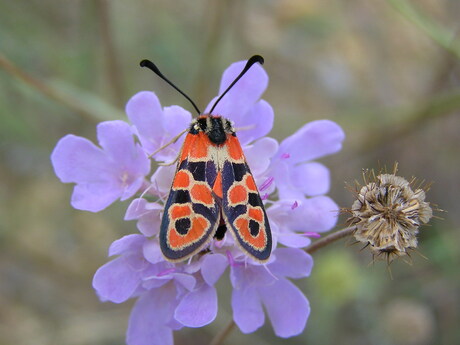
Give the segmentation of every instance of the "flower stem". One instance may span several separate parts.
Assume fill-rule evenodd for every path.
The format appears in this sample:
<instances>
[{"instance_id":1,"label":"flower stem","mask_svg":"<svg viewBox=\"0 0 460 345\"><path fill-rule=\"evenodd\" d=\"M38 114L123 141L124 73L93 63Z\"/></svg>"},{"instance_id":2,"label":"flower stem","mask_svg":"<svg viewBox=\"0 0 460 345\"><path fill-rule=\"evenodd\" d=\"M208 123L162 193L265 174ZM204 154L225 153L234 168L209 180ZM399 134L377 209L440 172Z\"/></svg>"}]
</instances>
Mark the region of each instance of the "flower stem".
<instances>
[{"instance_id":1,"label":"flower stem","mask_svg":"<svg viewBox=\"0 0 460 345\"><path fill-rule=\"evenodd\" d=\"M229 335L236 325L234 321L232 319L224 329L223 329L211 340L210 345L221 345L227 336Z\"/></svg>"},{"instance_id":2,"label":"flower stem","mask_svg":"<svg viewBox=\"0 0 460 345\"><path fill-rule=\"evenodd\" d=\"M66 94L61 91L56 87L33 76L12 62L5 56L0 53L0 68L15 78L21 81L39 93L67 107L88 120L97 122L102 121L109 120L110 118L99 112L94 112L77 98ZM117 109L112 115L116 113Z\"/></svg>"},{"instance_id":3,"label":"flower stem","mask_svg":"<svg viewBox=\"0 0 460 345\"><path fill-rule=\"evenodd\" d=\"M316 241L304 250L308 253L311 254L324 247L338 240L351 235L355 229L354 225L353 227L344 228L344 229L335 232L321 239Z\"/></svg>"}]
</instances>

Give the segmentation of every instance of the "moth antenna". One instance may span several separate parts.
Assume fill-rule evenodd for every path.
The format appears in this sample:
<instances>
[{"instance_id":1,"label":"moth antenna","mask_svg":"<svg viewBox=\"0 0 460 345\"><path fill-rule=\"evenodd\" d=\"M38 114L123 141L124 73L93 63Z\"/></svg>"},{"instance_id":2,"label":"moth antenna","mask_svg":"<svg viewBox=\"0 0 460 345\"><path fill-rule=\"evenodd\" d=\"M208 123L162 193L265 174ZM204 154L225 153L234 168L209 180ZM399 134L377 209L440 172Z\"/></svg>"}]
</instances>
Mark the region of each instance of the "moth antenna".
<instances>
[{"instance_id":1,"label":"moth antenna","mask_svg":"<svg viewBox=\"0 0 460 345\"><path fill-rule=\"evenodd\" d=\"M149 60L145 59L140 62L140 66L142 67L146 67L153 71L153 72L165 81L176 90L186 98L192 105L200 116L201 112L196 105L188 95L187 95L169 80L165 77L154 63Z\"/></svg>"},{"instance_id":2,"label":"moth antenna","mask_svg":"<svg viewBox=\"0 0 460 345\"><path fill-rule=\"evenodd\" d=\"M248 60L243 70L242 71L229 86L219 97L214 104L211 109L209 113L211 114L215 108L216 106L225 95L239 80L255 63L259 63L263 66L264 61L263 57L259 55L254 55Z\"/></svg>"}]
</instances>

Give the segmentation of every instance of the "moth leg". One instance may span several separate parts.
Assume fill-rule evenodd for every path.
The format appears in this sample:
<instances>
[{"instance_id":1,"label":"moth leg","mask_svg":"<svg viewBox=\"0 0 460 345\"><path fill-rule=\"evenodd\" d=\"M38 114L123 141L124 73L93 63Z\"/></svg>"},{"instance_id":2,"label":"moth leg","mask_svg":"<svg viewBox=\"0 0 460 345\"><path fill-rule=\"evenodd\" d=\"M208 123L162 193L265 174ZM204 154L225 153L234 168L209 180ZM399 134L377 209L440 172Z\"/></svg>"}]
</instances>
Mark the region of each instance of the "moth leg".
<instances>
[{"instance_id":1,"label":"moth leg","mask_svg":"<svg viewBox=\"0 0 460 345\"><path fill-rule=\"evenodd\" d=\"M158 163L159 166L170 166L174 164L176 164L179 159L180 153L174 160L168 163L164 162L166 163Z\"/></svg>"},{"instance_id":2,"label":"moth leg","mask_svg":"<svg viewBox=\"0 0 460 345\"><path fill-rule=\"evenodd\" d=\"M156 150L147 157L150 158L151 158L156 154L162 150L170 145L175 143L187 130L188 129L185 129L182 131L169 142L166 144L162 146L158 149ZM159 164L162 165L164 164ZM170 164L165 164L168 165ZM176 159L177 161L177 158Z\"/></svg>"}]
</instances>

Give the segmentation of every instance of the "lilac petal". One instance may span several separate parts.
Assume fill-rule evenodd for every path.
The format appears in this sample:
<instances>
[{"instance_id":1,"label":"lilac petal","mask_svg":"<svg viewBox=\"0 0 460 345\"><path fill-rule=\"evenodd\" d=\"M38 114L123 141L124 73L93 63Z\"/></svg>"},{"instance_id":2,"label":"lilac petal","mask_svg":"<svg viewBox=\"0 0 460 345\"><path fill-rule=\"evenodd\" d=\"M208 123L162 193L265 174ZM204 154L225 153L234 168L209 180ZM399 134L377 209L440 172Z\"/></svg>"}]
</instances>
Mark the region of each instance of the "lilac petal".
<instances>
[{"instance_id":1,"label":"lilac petal","mask_svg":"<svg viewBox=\"0 0 460 345\"><path fill-rule=\"evenodd\" d=\"M73 182L75 183L93 181L97 175L99 180L107 178L110 174L107 157L105 156L103 151L87 139L73 135L67 135L59 140L51 156L51 160L56 174L63 183L68 183Z\"/></svg>"},{"instance_id":2,"label":"lilac petal","mask_svg":"<svg viewBox=\"0 0 460 345\"><path fill-rule=\"evenodd\" d=\"M291 180L293 185L294 185L304 193L309 196L312 196L325 194L328 192L330 185L330 176L328 168L322 164L315 162L309 162L311 163L301 164L294 167L291 173Z\"/></svg>"},{"instance_id":3,"label":"lilac petal","mask_svg":"<svg viewBox=\"0 0 460 345\"><path fill-rule=\"evenodd\" d=\"M239 127L239 122L244 116L250 108L253 105L258 101L268 85L268 75L259 64L255 64L250 69L233 87L221 100L213 111L213 115L221 115L235 121L236 126ZM231 64L225 71L222 78L219 91L219 95L223 93L226 89L240 73L244 67L247 61L242 61ZM208 113L216 100L214 98L206 108L205 113Z\"/></svg>"},{"instance_id":4,"label":"lilac petal","mask_svg":"<svg viewBox=\"0 0 460 345\"><path fill-rule=\"evenodd\" d=\"M149 237L154 235L158 233L160 228L161 221L161 217L163 210L163 206L157 203L153 202L148 202L144 198L139 198L134 200L129 206L124 219L126 220L139 219L137 225L138 228L142 234Z\"/></svg>"},{"instance_id":5,"label":"lilac petal","mask_svg":"<svg viewBox=\"0 0 460 345\"><path fill-rule=\"evenodd\" d=\"M304 330L310 311L309 302L299 289L292 283L285 279L280 279L270 286L265 286L258 289L266 310L274 329L276 335L285 338L300 334Z\"/></svg>"},{"instance_id":6,"label":"lilac petal","mask_svg":"<svg viewBox=\"0 0 460 345\"><path fill-rule=\"evenodd\" d=\"M191 275L183 273L173 273L172 276L178 284L179 284L187 290L192 291L196 284L196 279Z\"/></svg>"},{"instance_id":7,"label":"lilac petal","mask_svg":"<svg viewBox=\"0 0 460 345\"><path fill-rule=\"evenodd\" d=\"M115 186L104 182L100 182L102 183L77 184L74 189L71 199L71 206L77 209L93 212L98 212L109 206L121 196L122 191Z\"/></svg>"},{"instance_id":8,"label":"lilac petal","mask_svg":"<svg viewBox=\"0 0 460 345\"><path fill-rule=\"evenodd\" d=\"M273 126L274 118L274 113L273 109L269 103L263 100L260 100L251 107L244 117L241 117L237 124L235 122L238 137L243 146L244 145L264 136L270 132ZM238 129L239 126L241 130Z\"/></svg>"},{"instance_id":9,"label":"lilac petal","mask_svg":"<svg viewBox=\"0 0 460 345\"><path fill-rule=\"evenodd\" d=\"M146 214L151 210L147 209L148 202L146 199L140 198L135 198L130 204L125 214L124 220L132 220L137 219Z\"/></svg>"},{"instance_id":10,"label":"lilac petal","mask_svg":"<svg viewBox=\"0 0 460 345\"><path fill-rule=\"evenodd\" d=\"M311 160L330 154L337 152L341 149L345 135L341 127L334 122L327 120L319 120L308 123L295 133L283 141L280 146L278 153L280 158L283 154L289 154L289 160L290 164L294 164Z\"/></svg>"},{"instance_id":11,"label":"lilac petal","mask_svg":"<svg viewBox=\"0 0 460 345\"><path fill-rule=\"evenodd\" d=\"M99 143L108 157L115 161L127 164L131 163L134 159L133 150L135 146L134 140L130 126L124 121L116 120L118 121L108 121L99 123L97 127L97 135Z\"/></svg>"},{"instance_id":12,"label":"lilac petal","mask_svg":"<svg viewBox=\"0 0 460 345\"><path fill-rule=\"evenodd\" d=\"M171 165L167 166L161 166L156 170L151 179L152 185L151 191L156 195L162 198L166 198L168 196L172 183L175 173L176 169L175 165Z\"/></svg>"},{"instance_id":13,"label":"lilac petal","mask_svg":"<svg viewBox=\"0 0 460 345\"><path fill-rule=\"evenodd\" d=\"M233 319L243 333L252 333L264 324L265 318L261 302L257 291L254 286L248 286L243 288L233 290L232 295L232 301L231 301L233 312Z\"/></svg>"},{"instance_id":14,"label":"lilac petal","mask_svg":"<svg viewBox=\"0 0 460 345\"><path fill-rule=\"evenodd\" d=\"M251 286L252 285L257 286L262 285L270 285L276 278L266 269L263 266L249 265L246 266L244 262L235 262L231 267L230 278L234 289L243 289L247 286Z\"/></svg>"},{"instance_id":15,"label":"lilac petal","mask_svg":"<svg viewBox=\"0 0 460 345\"><path fill-rule=\"evenodd\" d=\"M147 240L143 243L143 247L142 249L144 258L151 263L154 264L164 261L164 258L161 252L161 250L158 241L154 240Z\"/></svg>"},{"instance_id":16,"label":"lilac petal","mask_svg":"<svg viewBox=\"0 0 460 345\"><path fill-rule=\"evenodd\" d=\"M172 284L168 284L160 288L147 292L140 297L133 308L130 316L127 333L127 345L173 345L173 338L172 329L166 325L171 319L176 304L175 300L176 296L176 292Z\"/></svg>"},{"instance_id":17,"label":"lilac petal","mask_svg":"<svg viewBox=\"0 0 460 345\"><path fill-rule=\"evenodd\" d=\"M311 272L313 265L313 261L312 257L303 250L295 248L278 248L274 253L276 260L270 264L268 268L275 276L295 278L301 278L309 276Z\"/></svg>"},{"instance_id":18,"label":"lilac petal","mask_svg":"<svg viewBox=\"0 0 460 345\"><path fill-rule=\"evenodd\" d=\"M115 241L110 245L109 252L109 256L118 255L122 254L123 252L140 250L146 239L143 235L137 234L131 234L123 237Z\"/></svg>"},{"instance_id":19,"label":"lilac petal","mask_svg":"<svg viewBox=\"0 0 460 345\"><path fill-rule=\"evenodd\" d=\"M293 211L293 216L291 220L291 226L293 226L295 230L304 232L306 231L323 232L328 231L336 225L338 217L339 208L335 202L330 198L326 196L318 196L308 199L306 199L299 208Z\"/></svg>"},{"instance_id":20,"label":"lilac petal","mask_svg":"<svg viewBox=\"0 0 460 345\"><path fill-rule=\"evenodd\" d=\"M278 236L278 242L288 247L295 248L304 248L311 244L311 239L306 236L291 231L287 231L285 232L281 232Z\"/></svg>"},{"instance_id":21,"label":"lilac petal","mask_svg":"<svg viewBox=\"0 0 460 345\"><path fill-rule=\"evenodd\" d=\"M263 174L268 168L270 164L271 158L274 156L278 149L278 143L274 138L265 137L255 142L255 143L250 146L245 148L244 153L251 171L254 176L259 176Z\"/></svg>"},{"instance_id":22,"label":"lilac petal","mask_svg":"<svg viewBox=\"0 0 460 345\"><path fill-rule=\"evenodd\" d=\"M210 254L205 256L201 265L201 271L203 278L208 285L213 286L219 279L227 267L228 263L227 259L224 255L220 254Z\"/></svg>"},{"instance_id":23,"label":"lilac petal","mask_svg":"<svg viewBox=\"0 0 460 345\"><path fill-rule=\"evenodd\" d=\"M174 313L174 318L185 326L190 327L201 327L210 323L214 320L217 314L217 294L215 288L203 283L200 288L187 294L180 302Z\"/></svg>"},{"instance_id":24,"label":"lilac petal","mask_svg":"<svg viewBox=\"0 0 460 345\"><path fill-rule=\"evenodd\" d=\"M165 139L163 145L168 143L175 137L180 133L188 129L192 120L192 117L190 113L181 107L177 106L164 107L164 117ZM167 153L171 160L177 157L180 151L184 141L185 137L185 132L177 141L176 143L171 144L165 148L163 153Z\"/></svg>"},{"instance_id":25,"label":"lilac petal","mask_svg":"<svg viewBox=\"0 0 460 345\"><path fill-rule=\"evenodd\" d=\"M133 96L127 103L126 108L126 112L130 120L135 126L143 147L150 153L151 153L160 147L164 129L163 128L163 111L160 103L155 93L147 91L141 91Z\"/></svg>"},{"instance_id":26,"label":"lilac petal","mask_svg":"<svg viewBox=\"0 0 460 345\"><path fill-rule=\"evenodd\" d=\"M116 303L121 303L125 301L133 295L140 283L141 271L134 269L131 264L133 263L137 265L136 260L140 260L136 257L130 256L122 256L107 263L98 269L95 274L93 280L93 287L97 292L101 299L110 301Z\"/></svg>"}]
</instances>

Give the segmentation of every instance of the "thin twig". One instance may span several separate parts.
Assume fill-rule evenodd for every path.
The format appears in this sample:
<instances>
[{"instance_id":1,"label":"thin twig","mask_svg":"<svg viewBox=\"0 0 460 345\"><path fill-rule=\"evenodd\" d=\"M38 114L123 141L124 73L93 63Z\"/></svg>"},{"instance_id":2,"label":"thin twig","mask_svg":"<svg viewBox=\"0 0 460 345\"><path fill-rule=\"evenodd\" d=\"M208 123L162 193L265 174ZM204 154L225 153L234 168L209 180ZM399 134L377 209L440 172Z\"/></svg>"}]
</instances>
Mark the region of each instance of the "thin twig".
<instances>
[{"instance_id":1,"label":"thin twig","mask_svg":"<svg viewBox=\"0 0 460 345\"><path fill-rule=\"evenodd\" d=\"M221 345L227 336L229 335L236 325L234 321L232 320L231 320L226 327L211 340L210 345Z\"/></svg>"},{"instance_id":2,"label":"thin twig","mask_svg":"<svg viewBox=\"0 0 460 345\"><path fill-rule=\"evenodd\" d=\"M30 75L14 64L7 58L4 55L0 54L0 67L9 74L42 94L55 101L67 107L81 116L94 122L102 121L107 119L100 115L92 112L82 103L64 94L54 87Z\"/></svg>"},{"instance_id":3,"label":"thin twig","mask_svg":"<svg viewBox=\"0 0 460 345\"><path fill-rule=\"evenodd\" d=\"M355 229L355 227L349 227L335 232L327 236L316 241L304 250L308 253L311 254L320 249L338 240L351 235Z\"/></svg>"}]
</instances>

